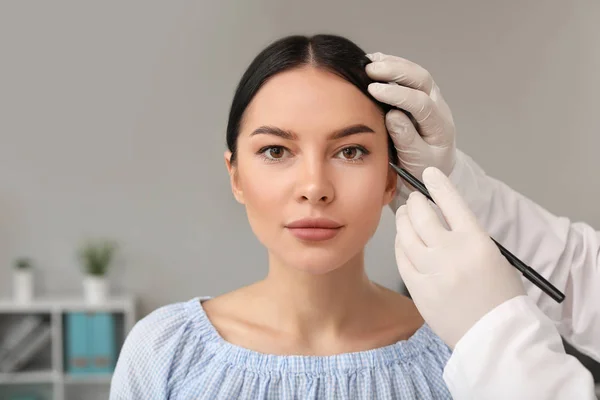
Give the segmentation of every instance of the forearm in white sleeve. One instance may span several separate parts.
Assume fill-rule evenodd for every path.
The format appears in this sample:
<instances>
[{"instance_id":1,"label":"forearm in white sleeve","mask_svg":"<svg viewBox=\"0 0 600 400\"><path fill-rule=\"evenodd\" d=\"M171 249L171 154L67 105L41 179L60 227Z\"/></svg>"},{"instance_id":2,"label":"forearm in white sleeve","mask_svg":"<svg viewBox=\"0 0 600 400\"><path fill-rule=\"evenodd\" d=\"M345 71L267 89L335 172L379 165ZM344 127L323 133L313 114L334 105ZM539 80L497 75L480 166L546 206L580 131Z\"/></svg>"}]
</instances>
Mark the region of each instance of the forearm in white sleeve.
<instances>
[{"instance_id":1,"label":"forearm in white sleeve","mask_svg":"<svg viewBox=\"0 0 600 400\"><path fill-rule=\"evenodd\" d=\"M546 315L553 320L560 334L582 352L600 361L600 240L598 232L584 223L572 223L567 218L557 217L501 182L488 176L470 157L459 151L455 167L450 177L477 217L479 222L490 235L523 261L537 271L566 295L565 300L560 305L535 286L524 280L529 295Z\"/></svg>"},{"instance_id":2,"label":"forearm in white sleeve","mask_svg":"<svg viewBox=\"0 0 600 400\"><path fill-rule=\"evenodd\" d=\"M485 400L498 399L525 400L576 399L581 400L596 399L592 374L575 358L565 353L561 338L552 321L539 310L528 296L524 295L509 300L487 314L470 329L456 345L453 353L444 370L444 378L454 399L461 400Z\"/></svg>"}]
</instances>

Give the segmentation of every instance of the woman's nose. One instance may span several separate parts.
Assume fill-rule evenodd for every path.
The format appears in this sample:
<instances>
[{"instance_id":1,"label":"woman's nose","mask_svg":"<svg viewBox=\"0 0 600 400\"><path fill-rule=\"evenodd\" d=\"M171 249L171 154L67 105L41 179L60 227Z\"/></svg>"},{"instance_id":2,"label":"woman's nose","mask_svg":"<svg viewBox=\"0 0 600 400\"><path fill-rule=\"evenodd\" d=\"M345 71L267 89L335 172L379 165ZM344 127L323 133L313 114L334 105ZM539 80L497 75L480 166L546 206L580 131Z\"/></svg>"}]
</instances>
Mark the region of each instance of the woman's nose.
<instances>
[{"instance_id":1,"label":"woman's nose","mask_svg":"<svg viewBox=\"0 0 600 400\"><path fill-rule=\"evenodd\" d=\"M326 204L331 202L334 198L334 187L329 175L327 166L325 162L321 160L303 160L299 168L296 193L296 199L300 202L307 202L311 204Z\"/></svg>"}]
</instances>

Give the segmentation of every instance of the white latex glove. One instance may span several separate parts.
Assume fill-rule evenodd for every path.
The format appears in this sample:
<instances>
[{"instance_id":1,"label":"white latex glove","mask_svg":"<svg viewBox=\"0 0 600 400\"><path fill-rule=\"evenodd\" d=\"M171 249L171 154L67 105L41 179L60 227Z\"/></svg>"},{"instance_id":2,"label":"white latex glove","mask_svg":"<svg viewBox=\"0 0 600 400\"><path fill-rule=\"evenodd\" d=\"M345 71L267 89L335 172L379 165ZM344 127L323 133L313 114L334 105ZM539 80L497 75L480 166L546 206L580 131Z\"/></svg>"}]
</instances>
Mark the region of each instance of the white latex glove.
<instances>
[{"instance_id":1,"label":"white latex glove","mask_svg":"<svg viewBox=\"0 0 600 400\"><path fill-rule=\"evenodd\" d=\"M373 80L386 83L372 83L367 90L378 100L408 112L413 116L417 123L416 128L408 116L403 112L393 108L386 116L386 126L398 153L399 164L420 179L425 168L429 166L436 167L448 175L452 172L456 158L455 127L451 111L441 95L438 87L429 72L422 67L405 59L380 53L366 55L373 62L366 65L366 72ZM405 186L399 178L395 199L389 204L394 212L405 201L409 191L403 190Z\"/></svg>"},{"instance_id":2,"label":"white latex glove","mask_svg":"<svg viewBox=\"0 0 600 400\"><path fill-rule=\"evenodd\" d=\"M395 249L398 268L415 304L430 327L446 344L453 348L458 341L479 319L499 305L525 292L519 273L501 254L498 248L478 224L476 219L449 180L441 171L435 168L427 168L423 173L423 180L448 225L447 229L430 202L419 192L412 192L406 204L400 207L396 214L397 233Z\"/></svg>"}]
</instances>

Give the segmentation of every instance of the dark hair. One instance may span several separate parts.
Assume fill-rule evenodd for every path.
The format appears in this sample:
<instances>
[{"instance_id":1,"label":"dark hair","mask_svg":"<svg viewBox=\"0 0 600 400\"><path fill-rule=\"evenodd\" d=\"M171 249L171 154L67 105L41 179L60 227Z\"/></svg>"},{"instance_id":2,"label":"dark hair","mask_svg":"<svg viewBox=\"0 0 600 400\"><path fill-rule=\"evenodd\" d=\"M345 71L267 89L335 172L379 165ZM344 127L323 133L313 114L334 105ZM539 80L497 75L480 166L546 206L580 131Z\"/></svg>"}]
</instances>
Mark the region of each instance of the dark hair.
<instances>
[{"instance_id":1,"label":"dark hair","mask_svg":"<svg viewBox=\"0 0 600 400\"><path fill-rule=\"evenodd\" d=\"M369 84L373 82L366 73L365 66L371 62L364 51L351 41L340 36L320 34L311 37L296 35L285 37L274 42L258 54L247 69L241 79L235 93L230 110L227 131L227 145L232 154L230 162L235 163L238 136L243 114L253 98L265 82L276 74L292 69L308 65L327 70L338 75L354 85L380 108L383 115L392 108L388 105L379 102L371 96L367 89ZM396 160L396 150L390 137L388 136L389 155L391 160Z\"/></svg>"}]
</instances>

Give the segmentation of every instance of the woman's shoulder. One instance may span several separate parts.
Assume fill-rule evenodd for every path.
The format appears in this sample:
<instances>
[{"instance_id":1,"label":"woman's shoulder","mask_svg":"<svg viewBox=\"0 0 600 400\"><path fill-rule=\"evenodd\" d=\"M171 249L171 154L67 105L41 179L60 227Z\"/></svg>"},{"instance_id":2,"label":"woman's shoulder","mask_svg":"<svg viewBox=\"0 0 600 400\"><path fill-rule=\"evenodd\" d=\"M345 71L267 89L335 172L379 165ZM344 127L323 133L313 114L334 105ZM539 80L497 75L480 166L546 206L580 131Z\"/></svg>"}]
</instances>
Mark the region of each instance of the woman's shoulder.
<instances>
[{"instance_id":1,"label":"woman's shoulder","mask_svg":"<svg viewBox=\"0 0 600 400\"><path fill-rule=\"evenodd\" d=\"M143 396L148 393L165 394L173 390L174 386L186 373L188 364L197 362L199 357L205 357L207 353L206 349L208 332L202 328L201 309L200 301L204 298L197 297L187 301L175 303L163 306L153 311L136 323L127 336L120 352L111 386L111 400L114 394L118 394L113 398L149 398Z\"/></svg>"},{"instance_id":2,"label":"woman's shoulder","mask_svg":"<svg viewBox=\"0 0 600 400\"><path fill-rule=\"evenodd\" d=\"M137 322L134 326L129 335L131 336L155 340L163 339L181 333L182 328L194 322L193 314L189 312L193 302L200 301L199 297L187 301L174 303L162 306L154 310Z\"/></svg>"},{"instance_id":3,"label":"woman's shoulder","mask_svg":"<svg viewBox=\"0 0 600 400\"><path fill-rule=\"evenodd\" d=\"M159 307L137 322L127 336L122 350L137 350L155 353L165 349L172 350L179 342L189 340L191 334L196 335L203 332L193 327L200 325L201 321L198 317L198 311L202 298L198 297L189 300L170 304Z\"/></svg>"},{"instance_id":4,"label":"woman's shoulder","mask_svg":"<svg viewBox=\"0 0 600 400\"><path fill-rule=\"evenodd\" d=\"M425 364L430 366L435 365L443 368L451 354L451 349L435 334L424 320L413 301L405 295L389 290L389 304L392 307L386 311L394 315L390 317L390 323L396 325L402 339L396 345L398 349L402 349L403 358L409 353L429 360Z\"/></svg>"}]
</instances>

